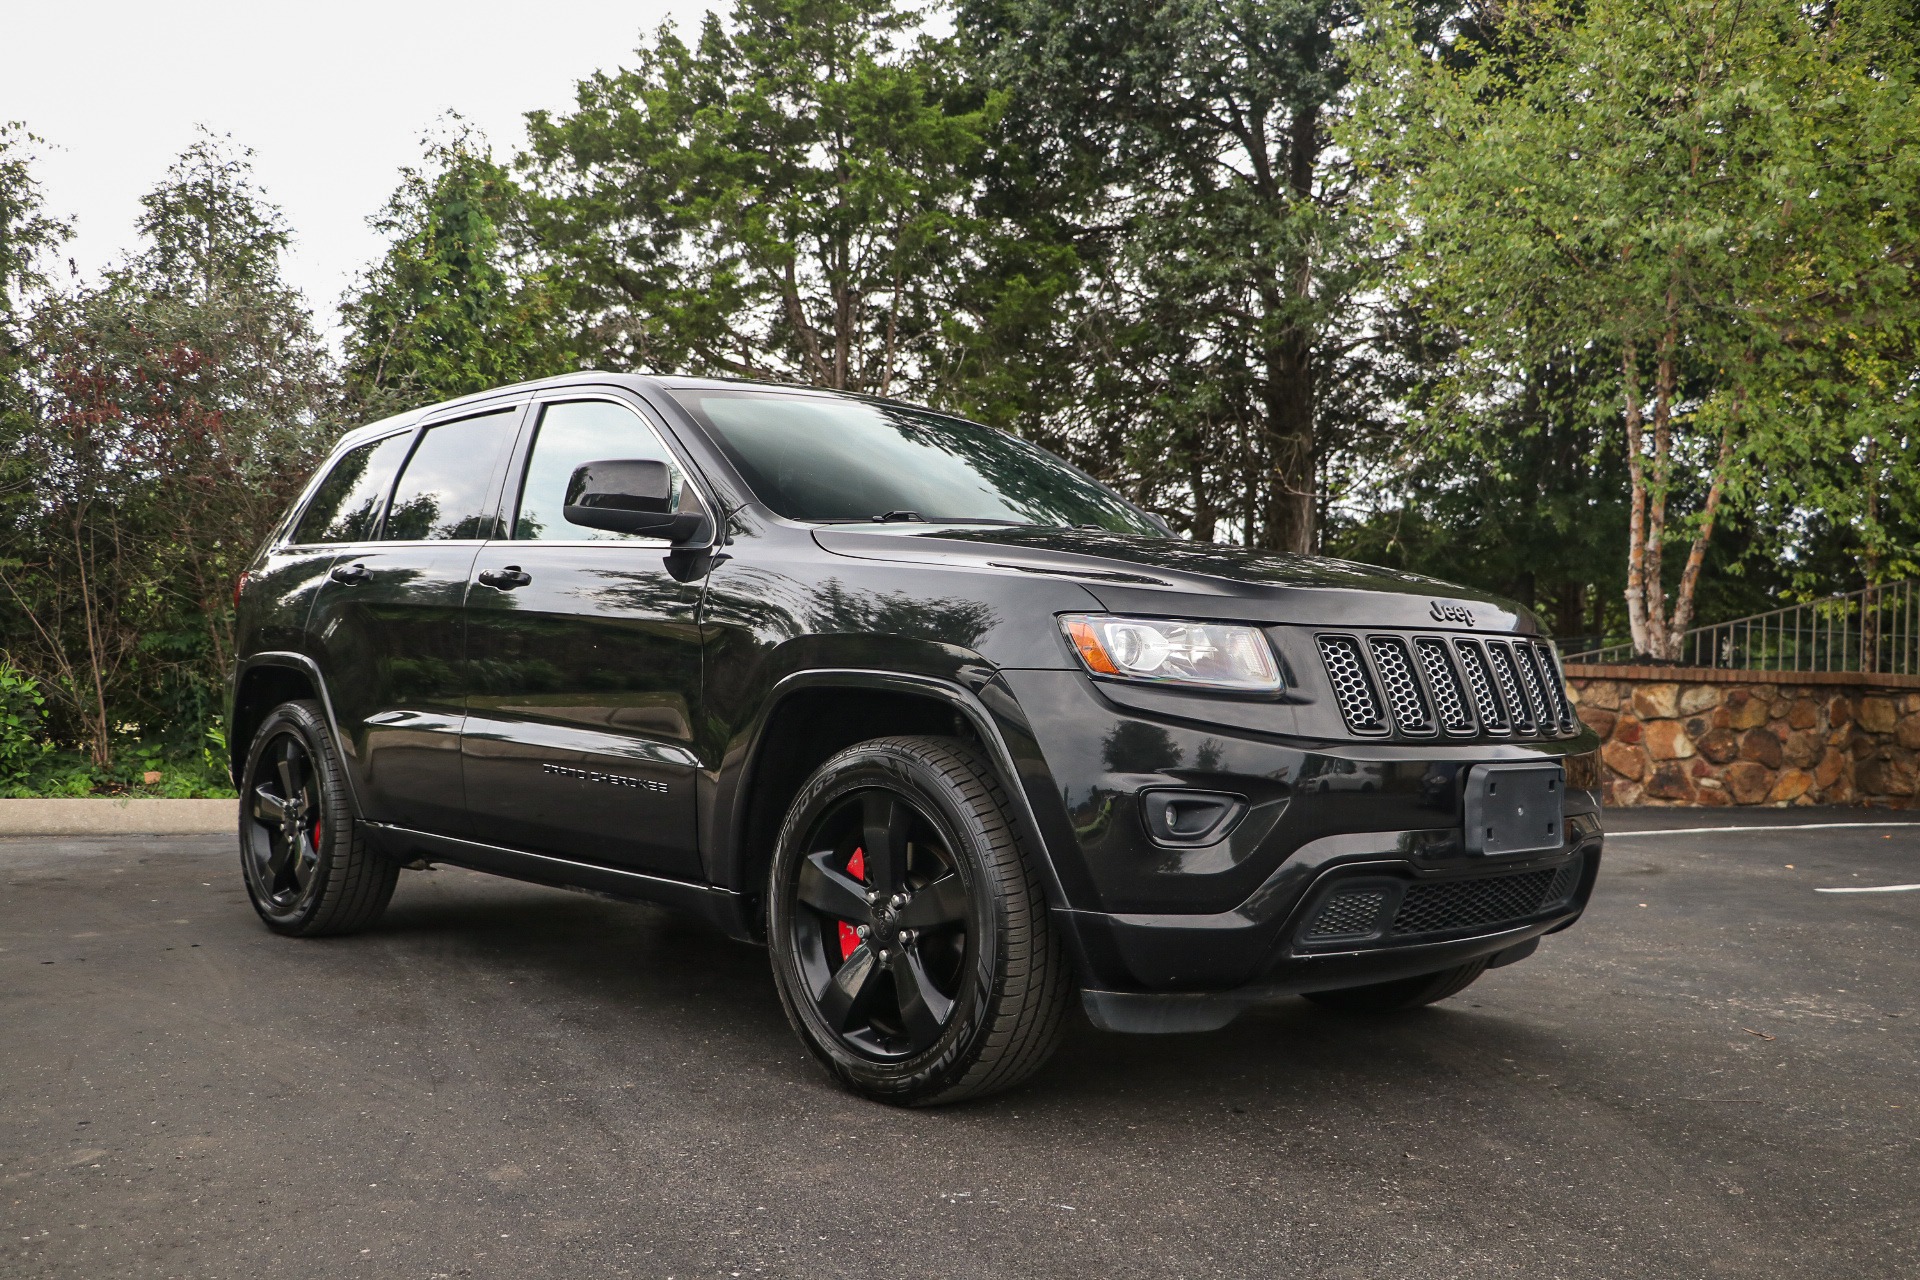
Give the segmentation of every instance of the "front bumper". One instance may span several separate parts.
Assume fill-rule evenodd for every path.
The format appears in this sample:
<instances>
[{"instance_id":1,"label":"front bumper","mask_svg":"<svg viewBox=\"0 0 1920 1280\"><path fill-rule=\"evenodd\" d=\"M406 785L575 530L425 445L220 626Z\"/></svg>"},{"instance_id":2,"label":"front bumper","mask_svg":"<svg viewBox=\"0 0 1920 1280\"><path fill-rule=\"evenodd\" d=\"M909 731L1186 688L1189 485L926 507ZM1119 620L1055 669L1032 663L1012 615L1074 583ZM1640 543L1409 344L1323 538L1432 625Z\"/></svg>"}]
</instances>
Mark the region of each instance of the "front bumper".
<instances>
[{"instance_id":1,"label":"front bumper","mask_svg":"<svg viewBox=\"0 0 1920 1280\"><path fill-rule=\"evenodd\" d=\"M1433 867L1383 850L1422 847L1421 833L1373 833L1324 838L1298 850L1254 894L1230 912L1202 916L1061 911L1055 917L1069 931L1086 971L1085 1004L1097 1026L1123 1031L1191 1031L1222 1027L1248 1005L1306 992L1392 981L1492 957L1496 964L1525 956L1542 936L1571 926L1584 910L1599 870L1603 841L1595 816L1571 816L1568 844L1550 854Z\"/></svg>"},{"instance_id":2,"label":"front bumper","mask_svg":"<svg viewBox=\"0 0 1920 1280\"><path fill-rule=\"evenodd\" d=\"M1098 688L1072 672L1007 672L1036 746L1025 780L1064 891L1053 915L1073 948L1091 1013L1101 1025L1170 1030L1222 1024L1248 1003L1288 994L1379 982L1445 969L1486 956L1514 960L1540 936L1573 923L1589 897L1602 853L1597 797L1589 788L1596 743L1589 732L1551 742L1338 742L1290 733L1286 705L1237 707ZM1462 837L1464 786L1474 764L1560 761L1569 773L1564 841L1555 850L1511 856L1471 853ZM1239 798L1243 817L1215 844L1172 846L1151 832L1145 797L1183 792ZM1333 920L1321 918L1345 894Z\"/></svg>"}]
</instances>

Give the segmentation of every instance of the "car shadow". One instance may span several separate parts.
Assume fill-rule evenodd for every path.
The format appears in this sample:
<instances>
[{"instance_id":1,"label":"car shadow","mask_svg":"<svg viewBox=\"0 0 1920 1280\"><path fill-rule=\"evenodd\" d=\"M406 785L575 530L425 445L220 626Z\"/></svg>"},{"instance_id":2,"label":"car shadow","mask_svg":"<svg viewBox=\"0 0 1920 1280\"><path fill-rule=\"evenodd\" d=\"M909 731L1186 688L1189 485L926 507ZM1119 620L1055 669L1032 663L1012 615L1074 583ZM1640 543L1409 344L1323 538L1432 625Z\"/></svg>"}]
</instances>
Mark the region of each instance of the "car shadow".
<instances>
[{"instance_id":1,"label":"car shadow","mask_svg":"<svg viewBox=\"0 0 1920 1280\"><path fill-rule=\"evenodd\" d=\"M731 939L696 919L666 910L443 869L404 887L378 928L361 937L421 967L441 966L533 983L550 998L588 1004L601 1031L617 1035L665 1031L698 1042L714 1036L715 1066L736 1066L742 1050L786 1062L833 1088L804 1062L778 1002L763 948ZM1356 1097L1378 1088L1423 1089L1444 1094L1523 1064L1559 1071L1568 1065L1557 1035L1475 1003L1472 990L1438 1006L1385 1017L1334 1012L1296 998L1255 1007L1222 1031L1162 1037L1100 1032L1075 1007L1059 1054L1034 1080L1014 1092L948 1111L978 1116L1158 1095L1207 1095L1310 1106L1330 1095Z\"/></svg>"}]
</instances>

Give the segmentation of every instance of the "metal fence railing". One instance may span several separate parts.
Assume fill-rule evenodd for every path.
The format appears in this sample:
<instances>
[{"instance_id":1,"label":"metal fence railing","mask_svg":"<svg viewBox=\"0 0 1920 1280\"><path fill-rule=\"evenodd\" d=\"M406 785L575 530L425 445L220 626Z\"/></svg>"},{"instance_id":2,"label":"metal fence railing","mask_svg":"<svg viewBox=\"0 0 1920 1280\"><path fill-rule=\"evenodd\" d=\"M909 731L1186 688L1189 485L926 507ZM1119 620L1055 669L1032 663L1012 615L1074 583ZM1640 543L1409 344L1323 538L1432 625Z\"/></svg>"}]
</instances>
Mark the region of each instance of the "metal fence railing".
<instances>
[{"instance_id":1,"label":"metal fence railing","mask_svg":"<svg viewBox=\"0 0 1920 1280\"><path fill-rule=\"evenodd\" d=\"M1828 671L1910 675L1920 672L1920 593L1912 580L1864 589L1691 630L1683 634L1677 660L1682 666L1796 672ZM1636 654L1630 642L1562 655L1565 662L1599 664L1632 662Z\"/></svg>"}]
</instances>

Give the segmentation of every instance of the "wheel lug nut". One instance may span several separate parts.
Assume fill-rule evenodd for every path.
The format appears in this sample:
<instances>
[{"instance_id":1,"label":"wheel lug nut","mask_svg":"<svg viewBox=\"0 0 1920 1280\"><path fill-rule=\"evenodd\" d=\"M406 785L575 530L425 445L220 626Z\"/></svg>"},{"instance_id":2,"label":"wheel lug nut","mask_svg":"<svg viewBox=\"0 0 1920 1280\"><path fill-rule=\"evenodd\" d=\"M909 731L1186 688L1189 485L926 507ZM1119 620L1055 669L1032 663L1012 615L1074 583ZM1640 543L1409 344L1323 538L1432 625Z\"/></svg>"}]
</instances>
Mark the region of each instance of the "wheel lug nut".
<instances>
[{"instance_id":1,"label":"wheel lug nut","mask_svg":"<svg viewBox=\"0 0 1920 1280\"><path fill-rule=\"evenodd\" d=\"M856 928L856 935L863 939L869 936L870 931L868 926L859 924Z\"/></svg>"}]
</instances>

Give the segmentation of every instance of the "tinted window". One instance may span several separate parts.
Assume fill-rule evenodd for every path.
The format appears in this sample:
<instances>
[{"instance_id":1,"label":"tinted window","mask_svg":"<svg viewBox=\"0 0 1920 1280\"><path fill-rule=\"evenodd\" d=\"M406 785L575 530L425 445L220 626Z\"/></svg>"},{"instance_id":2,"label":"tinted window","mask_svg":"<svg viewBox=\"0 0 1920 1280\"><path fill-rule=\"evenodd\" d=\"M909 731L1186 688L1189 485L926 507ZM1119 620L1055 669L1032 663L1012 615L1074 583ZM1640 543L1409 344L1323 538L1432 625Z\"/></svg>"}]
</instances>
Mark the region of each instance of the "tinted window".
<instances>
[{"instance_id":1,"label":"tinted window","mask_svg":"<svg viewBox=\"0 0 1920 1280\"><path fill-rule=\"evenodd\" d=\"M725 390L676 391L676 398L712 430L759 498L781 516L815 522L864 521L890 513L913 513L931 522L982 522L1053 526L1093 526L1119 532L1164 535L1164 531L1119 496L1042 449L991 428L924 411L825 396Z\"/></svg>"},{"instance_id":2,"label":"tinted window","mask_svg":"<svg viewBox=\"0 0 1920 1280\"><path fill-rule=\"evenodd\" d=\"M516 409L436 425L425 432L402 473L389 508L382 538L391 541L485 538L494 535L494 506L490 499L496 470L510 444L520 410Z\"/></svg>"},{"instance_id":3,"label":"tinted window","mask_svg":"<svg viewBox=\"0 0 1920 1280\"><path fill-rule=\"evenodd\" d=\"M517 539L554 540L619 540L633 536L568 524L563 513L565 492L573 470L590 461L651 459L667 461L674 470L676 497L686 498L677 464L652 427L630 409L608 401L574 401L548 405L543 410L526 471L513 536Z\"/></svg>"},{"instance_id":4,"label":"tinted window","mask_svg":"<svg viewBox=\"0 0 1920 1280\"><path fill-rule=\"evenodd\" d=\"M293 540L298 543L357 542L371 537L380 508L412 436L405 432L355 447L343 455L317 489L296 530Z\"/></svg>"}]
</instances>

